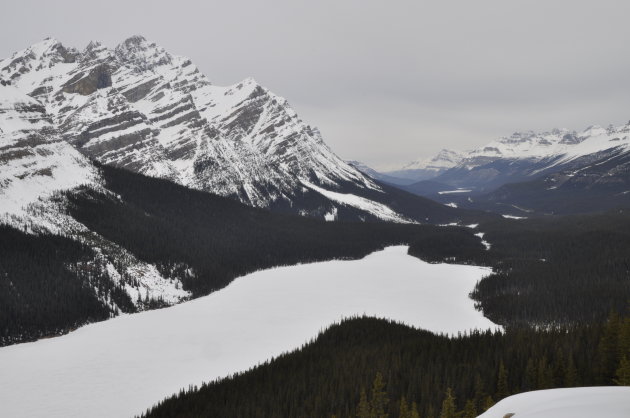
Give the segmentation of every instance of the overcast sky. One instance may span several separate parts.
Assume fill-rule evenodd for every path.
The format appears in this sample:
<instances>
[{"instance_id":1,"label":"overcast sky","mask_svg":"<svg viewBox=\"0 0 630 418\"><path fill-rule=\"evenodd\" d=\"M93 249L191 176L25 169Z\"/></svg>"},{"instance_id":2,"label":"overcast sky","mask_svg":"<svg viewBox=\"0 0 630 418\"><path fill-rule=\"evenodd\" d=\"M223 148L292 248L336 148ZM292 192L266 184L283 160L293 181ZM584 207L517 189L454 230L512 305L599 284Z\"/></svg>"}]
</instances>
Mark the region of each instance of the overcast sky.
<instances>
[{"instance_id":1,"label":"overcast sky","mask_svg":"<svg viewBox=\"0 0 630 418\"><path fill-rule=\"evenodd\" d=\"M0 5L0 58L51 35L66 45L82 48L92 39L113 47L132 34L141 34L175 54L190 57L215 84L228 85L250 76L276 93L287 98L304 120L320 128L326 142L343 158L361 160L378 168L394 167L421 157L430 156L442 148L469 149L519 130L547 130L558 126L580 130L591 124L621 124L630 120L630 3L626 1L483 0L469 1L349 1L345 0L167 1L111 0L99 2L66 0L44 1L15 0Z\"/></svg>"}]
</instances>

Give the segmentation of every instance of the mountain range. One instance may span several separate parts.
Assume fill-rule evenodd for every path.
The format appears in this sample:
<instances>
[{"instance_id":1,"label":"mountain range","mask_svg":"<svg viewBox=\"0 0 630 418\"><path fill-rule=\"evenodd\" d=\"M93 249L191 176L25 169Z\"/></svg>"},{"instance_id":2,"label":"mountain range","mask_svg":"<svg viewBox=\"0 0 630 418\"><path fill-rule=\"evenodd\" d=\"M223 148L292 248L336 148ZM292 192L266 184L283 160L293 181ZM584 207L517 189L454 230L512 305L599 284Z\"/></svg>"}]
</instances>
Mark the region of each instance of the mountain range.
<instances>
[{"instance_id":1,"label":"mountain range","mask_svg":"<svg viewBox=\"0 0 630 418\"><path fill-rule=\"evenodd\" d=\"M96 182L87 160L93 160L150 176L169 179L184 186L233 198L249 205L278 211L329 219L416 221L440 222L457 216L432 202L389 190L336 156L324 142L319 131L299 118L288 102L249 78L228 87L215 86L188 58L172 55L162 48L140 36L133 36L112 49L93 41L82 51L64 46L55 39L47 39L0 61L2 121L2 146L5 164L33 167L18 174L32 182L46 184L45 189L65 189L79 182ZM11 187L22 187L14 174L3 170L3 186L0 195L9 195ZM24 138L34 141L40 138L37 146L56 147L54 151L33 154ZM57 177L62 164L72 175L69 183ZM38 161L27 165L25 152ZM71 159L73 166L55 161ZM42 173L49 174L50 179L41 179ZM83 159L66 144L78 151Z\"/></svg>"},{"instance_id":2,"label":"mountain range","mask_svg":"<svg viewBox=\"0 0 630 418\"><path fill-rule=\"evenodd\" d=\"M628 163L630 156L630 122L624 125L606 127L590 126L581 132L559 129L541 133L530 132L514 133L467 152L442 151L432 158L421 160L408 164L401 170L379 173L400 188L455 207L484 210L515 216L529 216L533 214L560 214L594 212L630 205L630 173ZM414 183L395 181L399 178L416 178ZM379 178L363 167L365 173Z\"/></svg>"}]
</instances>

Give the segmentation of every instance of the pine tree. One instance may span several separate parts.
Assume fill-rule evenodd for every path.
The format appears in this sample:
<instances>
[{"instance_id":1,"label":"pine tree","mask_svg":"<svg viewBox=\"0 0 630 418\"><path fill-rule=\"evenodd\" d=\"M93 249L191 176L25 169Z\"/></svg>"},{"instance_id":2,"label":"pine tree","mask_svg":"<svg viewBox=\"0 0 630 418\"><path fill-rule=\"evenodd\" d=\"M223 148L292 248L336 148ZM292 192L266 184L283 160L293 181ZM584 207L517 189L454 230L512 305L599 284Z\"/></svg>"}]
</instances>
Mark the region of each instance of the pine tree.
<instances>
[{"instance_id":1,"label":"pine tree","mask_svg":"<svg viewBox=\"0 0 630 418\"><path fill-rule=\"evenodd\" d=\"M599 379L601 384L609 384L618 365L619 333L621 322L619 315L615 312L611 313L605 326L603 334L598 347L599 373Z\"/></svg>"},{"instance_id":2,"label":"pine tree","mask_svg":"<svg viewBox=\"0 0 630 418\"><path fill-rule=\"evenodd\" d=\"M501 400L509 395L508 385L507 378L507 371L504 364L502 359L499 366L497 382L497 399Z\"/></svg>"},{"instance_id":3,"label":"pine tree","mask_svg":"<svg viewBox=\"0 0 630 418\"><path fill-rule=\"evenodd\" d=\"M372 418L386 418L388 415L386 411L389 401L387 395L385 391L385 386L381 372L377 372L376 376L373 383L370 402L371 406L370 411Z\"/></svg>"},{"instance_id":4,"label":"pine tree","mask_svg":"<svg viewBox=\"0 0 630 418\"><path fill-rule=\"evenodd\" d=\"M613 380L617 385L624 386L630 386L630 361L627 356L624 355L621 360L619 366L616 371L616 379Z\"/></svg>"},{"instance_id":5,"label":"pine tree","mask_svg":"<svg viewBox=\"0 0 630 418\"><path fill-rule=\"evenodd\" d=\"M370 418L370 405L369 405L366 393L364 389L361 390L359 405L358 403L357 410L357 418Z\"/></svg>"},{"instance_id":6,"label":"pine tree","mask_svg":"<svg viewBox=\"0 0 630 418\"><path fill-rule=\"evenodd\" d=\"M478 372L475 377L474 386L474 398L475 408L481 408L485 393L484 392L484 386L483 381L480 374Z\"/></svg>"},{"instance_id":7,"label":"pine tree","mask_svg":"<svg viewBox=\"0 0 630 418\"><path fill-rule=\"evenodd\" d=\"M524 376L524 388L526 391L535 390L537 387L537 372L536 367L532 358L529 358L526 365Z\"/></svg>"},{"instance_id":8,"label":"pine tree","mask_svg":"<svg viewBox=\"0 0 630 418\"><path fill-rule=\"evenodd\" d=\"M420 415L418 411L418 406L416 402L413 402L411 408L410 414L410 418L420 418Z\"/></svg>"},{"instance_id":9,"label":"pine tree","mask_svg":"<svg viewBox=\"0 0 630 418\"><path fill-rule=\"evenodd\" d=\"M546 356L543 356L540 360L538 365L537 372L537 389L541 390L542 389L548 389L553 387L553 371L548 363Z\"/></svg>"},{"instance_id":10,"label":"pine tree","mask_svg":"<svg viewBox=\"0 0 630 418\"><path fill-rule=\"evenodd\" d=\"M556 354L553 364L553 379L554 387L558 387L562 386L565 380L565 376L566 372L565 367L565 363L563 351L558 347Z\"/></svg>"},{"instance_id":11,"label":"pine tree","mask_svg":"<svg viewBox=\"0 0 630 418\"><path fill-rule=\"evenodd\" d=\"M465 405L463 413L462 418L476 418L477 416L477 412L474 401L472 400L468 400Z\"/></svg>"},{"instance_id":12,"label":"pine tree","mask_svg":"<svg viewBox=\"0 0 630 418\"><path fill-rule=\"evenodd\" d=\"M482 408L484 410L481 412L484 412L491 408L491 407L495 405L495 403L494 399L490 396L488 395L484 400Z\"/></svg>"},{"instance_id":13,"label":"pine tree","mask_svg":"<svg viewBox=\"0 0 630 418\"><path fill-rule=\"evenodd\" d=\"M566 369L563 383L565 387L573 387L578 386L578 372L573 359L573 354L569 353L567 361Z\"/></svg>"},{"instance_id":14,"label":"pine tree","mask_svg":"<svg viewBox=\"0 0 630 418\"><path fill-rule=\"evenodd\" d=\"M399 418L411 418L411 411L408 405L405 397L403 396L401 399L400 403L399 412Z\"/></svg>"},{"instance_id":15,"label":"pine tree","mask_svg":"<svg viewBox=\"0 0 630 418\"><path fill-rule=\"evenodd\" d=\"M449 387L446 392L445 398L442 404L442 408L440 414L440 418L456 418L456 412L455 399L451 388Z\"/></svg>"}]
</instances>

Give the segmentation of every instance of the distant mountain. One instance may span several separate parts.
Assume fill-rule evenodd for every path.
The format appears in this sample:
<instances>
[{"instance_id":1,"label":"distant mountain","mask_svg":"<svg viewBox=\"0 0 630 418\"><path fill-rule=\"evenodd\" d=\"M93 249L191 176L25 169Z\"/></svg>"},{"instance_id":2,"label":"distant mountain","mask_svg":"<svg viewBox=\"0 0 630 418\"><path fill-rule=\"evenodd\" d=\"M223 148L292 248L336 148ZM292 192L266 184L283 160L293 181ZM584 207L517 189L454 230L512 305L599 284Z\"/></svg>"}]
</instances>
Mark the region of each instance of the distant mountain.
<instances>
[{"instance_id":1,"label":"distant mountain","mask_svg":"<svg viewBox=\"0 0 630 418\"><path fill-rule=\"evenodd\" d=\"M530 216L534 214L570 214L602 211L622 207L630 207L630 153L620 147L587 155L560 165L558 171L549 170L531 180L506 184L489 193L473 197L471 201L463 202L462 206L492 211L519 216Z\"/></svg>"},{"instance_id":2,"label":"distant mountain","mask_svg":"<svg viewBox=\"0 0 630 418\"><path fill-rule=\"evenodd\" d=\"M411 180L415 182L430 179L436 177L447 170L457 166L465 155L455 151L444 149L433 157L414 161L404 166L400 169L386 172L385 174Z\"/></svg>"},{"instance_id":3,"label":"distant mountain","mask_svg":"<svg viewBox=\"0 0 630 418\"><path fill-rule=\"evenodd\" d=\"M520 216L529 213L579 213L605 210L622 206L630 206L630 175L628 167L630 156L630 123L620 126L610 126L606 128L591 126L581 132L558 129L543 133L517 133L499 139L463 155L457 164L433 177L428 184L423 181L402 187L406 190L438 201L463 207L493 211Z\"/></svg>"},{"instance_id":4,"label":"distant mountain","mask_svg":"<svg viewBox=\"0 0 630 418\"><path fill-rule=\"evenodd\" d=\"M318 130L302 121L286 100L274 94L250 78L231 86L223 87L213 85L189 59L172 55L162 48L140 36L133 36L111 50L93 41L82 51L65 47L55 39L48 39L0 61L0 78L22 94L31 97L33 106L39 106L58 138L72 145L88 158L150 176L167 178L185 186L234 198L249 205L285 212L337 220L335 213L342 213L341 207L354 208L352 220L375 218L404 222L426 218L411 219L391 209L387 193L372 179L337 157L324 142ZM375 202L367 195L380 197Z\"/></svg>"},{"instance_id":5,"label":"distant mountain","mask_svg":"<svg viewBox=\"0 0 630 418\"><path fill-rule=\"evenodd\" d=\"M349 164L361 172L376 180L386 183L394 185L405 185L410 184L414 182L414 180L391 176L380 172L374 169L359 161L347 161Z\"/></svg>"}]
</instances>

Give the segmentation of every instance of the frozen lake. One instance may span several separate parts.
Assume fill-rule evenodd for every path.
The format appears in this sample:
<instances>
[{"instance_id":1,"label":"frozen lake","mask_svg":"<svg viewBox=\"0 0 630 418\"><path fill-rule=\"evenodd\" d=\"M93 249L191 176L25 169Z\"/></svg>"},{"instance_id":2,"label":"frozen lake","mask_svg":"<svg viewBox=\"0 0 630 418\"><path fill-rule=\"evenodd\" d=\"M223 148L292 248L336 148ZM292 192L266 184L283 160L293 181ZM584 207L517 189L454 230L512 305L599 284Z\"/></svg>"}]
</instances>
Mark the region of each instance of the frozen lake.
<instances>
[{"instance_id":1,"label":"frozen lake","mask_svg":"<svg viewBox=\"0 0 630 418\"><path fill-rule=\"evenodd\" d=\"M297 348L335 321L358 314L389 318L436 332L454 333L475 328L488 329L497 327L476 310L468 295L477 281L490 272L486 267L426 263L407 255L407 247L397 245L355 261L333 261L278 268L257 272L237 279L224 289L208 296L165 309L124 316L83 327L65 336L0 349L0 417L132 417L183 387L242 371L282 353Z\"/></svg>"}]
</instances>

